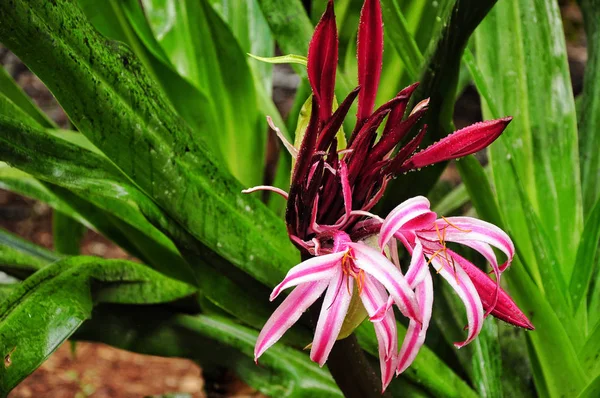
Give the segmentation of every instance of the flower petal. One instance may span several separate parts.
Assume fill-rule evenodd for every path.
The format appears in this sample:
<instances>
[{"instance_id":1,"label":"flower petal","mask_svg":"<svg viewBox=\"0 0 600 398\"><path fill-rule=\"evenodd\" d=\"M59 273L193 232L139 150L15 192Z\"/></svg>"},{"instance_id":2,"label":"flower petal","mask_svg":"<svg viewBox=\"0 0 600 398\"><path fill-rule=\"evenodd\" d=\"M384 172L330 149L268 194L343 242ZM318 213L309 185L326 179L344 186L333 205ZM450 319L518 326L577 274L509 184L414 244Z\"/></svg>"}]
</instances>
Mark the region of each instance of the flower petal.
<instances>
[{"instance_id":1,"label":"flower petal","mask_svg":"<svg viewBox=\"0 0 600 398\"><path fill-rule=\"evenodd\" d=\"M358 73L358 81L361 88L359 95L357 119L360 124L372 113L380 80L380 76L382 67L383 49L383 25L380 0L365 0L361 11L359 25L357 45Z\"/></svg>"},{"instance_id":2,"label":"flower petal","mask_svg":"<svg viewBox=\"0 0 600 398\"><path fill-rule=\"evenodd\" d=\"M400 171L406 171L427 166L444 161L459 158L476 152L488 146L500 136L512 119L510 116L505 118L477 123L457 131L447 136L441 140L409 158L403 165Z\"/></svg>"},{"instance_id":3,"label":"flower petal","mask_svg":"<svg viewBox=\"0 0 600 398\"><path fill-rule=\"evenodd\" d=\"M432 313L433 301L434 296L432 279L430 273L428 272L421 283L416 288L417 298L419 302L419 306L423 319L421 324L411 320L399 354L399 360L396 374L399 374L403 372L412 364L424 342Z\"/></svg>"},{"instance_id":4,"label":"flower petal","mask_svg":"<svg viewBox=\"0 0 600 398\"><path fill-rule=\"evenodd\" d=\"M339 334L348 310L351 301L353 288L354 279L348 277L339 269L331 280L325 296L319 317L315 330L314 340L311 348L310 358L322 367L326 361Z\"/></svg>"},{"instance_id":5,"label":"flower petal","mask_svg":"<svg viewBox=\"0 0 600 398\"><path fill-rule=\"evenodd\" d=\"M434 221L436 217L435 213L430 210L430 203L424 196L418 196L413 198L406 200L391 211L382 224L379 237L379 245L382 249L397 231L406 226L410 221L417 220L428 226ZM414 223L410 223L409 226L414 228Z\"/></svg>"},{"instance_id":6,"label":"flower petal","mask_svg":"<svg viewBox=\"0 0 600 398\"><path fill-rule=\"evenodd\" d=\"M410 288L403 275L385 256L376 250L371 248L366 245L357 243L349 243L348 245L352 250L355 260L355 265L372 276L385 287L402 313L409 318L421 322L417 301L414 293Z\"/></svg>"},{"instance_id":7,"label":"flower petal","mask_svg":"<svg viewBox=\"0 0 600 398\"><path fill-rule=\"evenodd\" d=\"M417 240L414 248L412 253L411 262L407 271L406 276L406 280L412 289L415 289L419 285L420 285L425 278L429 274L427 264L424 257L423 248L421 242Z\"/></svg>"},{"instance_id":8,"label":"flower petal","mask_svg":"<svg viewBox=\"0 0 600 398\"><path fill-rule=\"evenodd\" d=\"M311 258L297 265L290 270L282 282L276 286L269 299L273 301L280 293L284 289L304 283L322 280L329 281L335 274L338 267L336 267L346 253L344 252L339 252Z\"/></svg>"},{"instance_id":9,"label":"flower petal","mask_svg":"<svg viewBox=\"0 0 600 398\"><path fill-rule=\"evenodd\" d=\"M319 106L319 119L324 122L331 116L338 58L338 37L333 4L333 0L328 1L327 9L316 27L309 46L307 66L309 80L316 100Z\"/></svg>"},{"instance_id":10,"label":"flower petal","mask_svg":"<svg viewBox=\"0 0 600 398\"><path fill-rule=\"evenodd\" d=\"M502 230L493 224L470 217L449 217L434 221L439 231L444 240L461 244L470 245L466 242L483 242L495 247L502 251L507 257L507 262L498 268L503 272L510 264L514 256L515 252L514 244L508 235ZM431 228L427 231L418 231L418 235L422 238L435 241L439 240L440 235L435 229ZM479 252L486 257L485 252Z\"/></svg>"},{"instance_id":11,"label":"flower petal","mask_svg":"<svg viewBox=\"0 0 600 398\"><path fill-rule=\"evenodd\" d=\"M507 292L500 288L496 297L496 282L491 279L488 275L470 262L454 252L453 256L460 264L473 283L478 292L482 302L483 306L486 311L490 311L491 315L513 325L527 329L533 330L534 326L508 294Z\"/></svg>"},{"instance_id":12,"label":"flower petal","mask_svg":"<svg viewBox=\"0 0 600 398\"><path fill-rule=\"evenodd\" d=\"M379 288L379 283L370 276L366 276L360 295L361 300L369 316L374 316L387 302L387 294L383 288ZM392 353L392 344L394 339L397 339L396 333L395 320L392 311L386 313L381 317L381 321L373 323L379 344L383 346L383 350L385 353L385 358L389 357ZM391 313L391 324L388 318Z\"/></svg>"},{"instance_id":13,"label":"flower petal","mask_svg":"<svg viewBox=\"0 0 600 398\"><path fill-rule=\"evenodd\" d=\"M463 302L466 310L468 323L468 338L463 342L455 343L456 348L460 348L471 342L479 333L483 325L484 315L482 303L477 290L469 277L458 262L450 264L445 255L442 253L430 258L431 263L439 274L445 279L455 291ZM447 249L448 259L457 260L455 253Z\"/></svg>"},{"instance_id":14,"label":"flower petal","mask_svg":"<svg viewBox=\"0 0 600 398\"><path fill-rule=\"evenodd\" d=\"M258 337L254 351L255 361L270 347L279 340L288 329L299 319L303 312L319 298L329 283L322 281L304 284L298 287L290 294L274 312L265 324Z\"/></svg>"}]
</instances>

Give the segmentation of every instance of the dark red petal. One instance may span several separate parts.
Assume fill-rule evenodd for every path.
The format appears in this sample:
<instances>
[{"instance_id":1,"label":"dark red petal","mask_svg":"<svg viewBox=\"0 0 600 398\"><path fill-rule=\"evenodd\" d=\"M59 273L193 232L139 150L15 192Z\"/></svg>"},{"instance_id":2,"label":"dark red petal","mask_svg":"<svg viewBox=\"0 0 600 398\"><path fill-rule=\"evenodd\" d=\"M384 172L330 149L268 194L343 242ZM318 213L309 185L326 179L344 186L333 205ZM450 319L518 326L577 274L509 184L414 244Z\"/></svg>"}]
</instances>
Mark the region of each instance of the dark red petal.
<instances>
[{"instance_id":1,"label":"dark red petal","mask_svg":"<svg viewBox=\"0 0 600 398\"><path fill-rule=\"evenodd\" d=\"M361 11L358 34L357 50L358 66L358 81L362 89L359 95L357 117L359 125L372 113L374 106L380 78L382 66L383 48L383 25L380 0L365 0Z\"/></svg>"},{"instance_id":2,"label":"dark red petal","mask_svg":"<svg viewBox=\"0 0 600 398\"><path fill-rule=\"evenodd\" d=\"M352 91L340 105L325 125L319 137L318 142L316 147L318 151L326 150L333 139L339 130L352 104L358 95L360 89L360 85Z\"/></svg>"},{"instance_id":3,"label":"dark red petal","mask_svg":"<svg viewBox=\"0 0 600 398\"><path fill-rule=\"evenodd\" d=\"M458 158L474 153L488 146L500 136L512 119L512 117L505 118L477 123L457 131L451 134L420 152L411 157L402 167L402 171L424 167L435 163Z\"/></svg>"},{"instance_id":4,"label":"dark red petal","mask_svg":"<svg viewBox=\"0 0 600 398\"><path fill-rule=\"evenodd\" d=\"M314 33L309 46L307 67L309 80L316 100L319 106L319 120L324 121L331 117L336 75L336 70L338 59L338 37L333 4L333 0L330 0L326 10L315 29Z\"/></svg>"},{"instance_id":5,"label":"dark red petal","mask_svg":"<svg viewBox=\"0 0 600 398\"><path fill-rule=\"evenodd\" d=\"M498 297L495 308L490 313L495 317L513 325L534 331L533 325L508 294L507 292L500 288L498 293ZM494 302L496 291L496 282L492 279L484 272L474 265L467 261L462 261L461 266L470 278L479 294L485 311L487 311Z\"/></svg>"},{"instance_id":6,"label":"dark red petal","mask_svg":"<svg viewBox=\"0 0 600 398\"><path fill-rule=\"evenodd\" d=\"M420 84L417 82L403 89L397 96L406 98L406 101L401 103L395 108L392 111L389 116L382 136L385 136L402 121L406 108L411 96L418 86Z\"/></svg>"},{"instance_id":7,"label":"dark red petal","mask_svg":"<svg viewBox=\"0 0 600 398\"><path fill-rule=\"evenodd\" d=\"M404 121L399 124L388 134L380 139L371 152L369 156L369 162L370 164L380 160L396 146L417 123L428 110L428 106L423 106L415 111Z\"/></svg>"},{"instance_id":8,"label":"dark red petal","mask_svg":"<svg viewBox=\"0 0 600 398\"><path fill-rule=\"evenodd\" d=\"M398 170L404 162L418 147L422 141L426 133L427 129L427 125L424 125L417 135L411 139L408 143L401 148L396 155L389 166L390 174L396 174Z\"/></svg>"}]
</instances>

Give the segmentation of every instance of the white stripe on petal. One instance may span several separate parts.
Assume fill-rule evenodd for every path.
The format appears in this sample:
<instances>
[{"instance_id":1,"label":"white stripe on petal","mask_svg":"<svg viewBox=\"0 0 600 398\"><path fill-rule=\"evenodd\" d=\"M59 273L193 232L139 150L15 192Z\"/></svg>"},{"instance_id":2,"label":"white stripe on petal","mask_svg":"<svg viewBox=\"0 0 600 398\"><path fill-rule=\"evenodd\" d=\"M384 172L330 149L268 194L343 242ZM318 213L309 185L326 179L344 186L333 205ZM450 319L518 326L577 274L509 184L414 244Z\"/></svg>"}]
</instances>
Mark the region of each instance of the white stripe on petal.
<instances>
[{"instance_id":1,"label":"white stripe on petal","mask_svg":"<svg viewBox=\"0 0 600 398\"><path fill-rule=\"evenodd\" d=\"M351 248L356 259L355 264L367 273L371 275L380 283L385 287L402 313L409 318L414 319L420 322L420 316L416 298L414 293L406 281L401 271L394 266L383 254L363 244L355 243L350 243L347 245Z\"/></svg>"},{"instance_id":2,"label":"white stripe on petal","mask_svg":"<svg viewBox=\"0 0 600 398\"><path fill-rule=\"evenodd\" d=\"M327 282L320 281L304 284L296 288L282 303L274 312L265 324L258 337L254 351L255 361L270 347L280 339L283 335L300 317L306 310L311 305L319 298L327 286Z\"/></svg>"},{"instance_id":3,"label":"white stripe on petal","mask_svg":"<svg viewBox=\"0 0 600 398\"><path fill-rule=\"evenodd\" d=\"M411 262L407 271L406 278L408 283L412 289L421 284L421 283L428 273L427 263L424 258L423 247L420 241L417 238L415 246L412 253Z\"/></svg>"},{"instance_id":4,"label":"white stripe on petal","mask_svg":"<svg viewBox=\"0 0 600 398\"><path fill-rule=\"evenodd\" d=\"M314 339L311 349L310 358L322 367L326 361L337 338L340 332L350 304L352 295L354 279L348 277L339 269L334 278L331 279L323 303L315 331Z\"/></svg>"},{"instance_id":5,"label":"white stripe on petal","mask_svg":"<svg viewBox=\"0 0 600 398\"><path fill-rule=\"evenodd\" d=\"M450 285L455 291L464 304L466 310L468 325L468 338L463 342L454 343L456 347L460 348L469 343L479 334L483 325L484 315L482 303L478 293L469 277L458 263L448 264L443 254L438 254L431 262L432 265L438 272Z\"/></svg>"},{"instance_id":6,"label":"white stripe on petal","mask_svg":"<svg viewBox=\"0 0 600 398\"><path fill-rule=\"evenodd\" d=\"M413 220L419 217L426 216L424 226L428 226L434 221L436 217L435 213L431 212L429 201L425 198L421 196L417 196L417 197L409 199L398 206L387 216L382 225L379 238L379 245L382 249L394 235L398 231L408 223Z\"/></svg>"},{"instance_id":7,"label":"white stripe on petal","mask_svg":"<svg viewBox=\"0 0 600 398\"><path fill-rule=\"evenodd\" d=\"M273 301L280 293L284 289L304 283L321 280L328 280L333 277L345 252L339 252L311 258L299 264L291 269L281 283L271 292L270 300Z\"/></svg>"},{"instance_id":8,"label":"white stripe on petal","mask_svg":"<svg viewBox=\"0 0 600 398\"><path fill-rule=\"evenodd\" d=\"M423 320L422 325L412 320L411 320L404 340L398 356L399 358L397 370L397 374L402 373L412 364L424 342L431 317L434 296L432 279L430 273L428 272L421 283L417 286L416 291L417 297Z\"/></svg>"}]
</instances>

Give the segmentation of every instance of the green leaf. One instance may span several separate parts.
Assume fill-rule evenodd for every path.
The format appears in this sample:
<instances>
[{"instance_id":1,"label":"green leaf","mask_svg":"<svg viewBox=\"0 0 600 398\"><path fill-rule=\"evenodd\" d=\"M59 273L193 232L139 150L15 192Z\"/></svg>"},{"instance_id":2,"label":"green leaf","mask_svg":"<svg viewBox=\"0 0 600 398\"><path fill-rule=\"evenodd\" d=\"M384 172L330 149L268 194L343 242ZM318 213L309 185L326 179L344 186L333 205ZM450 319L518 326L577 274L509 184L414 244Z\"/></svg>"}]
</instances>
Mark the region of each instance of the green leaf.
<instances>
[{"instance_id":1,"label":"green leaf","mask_svg":"<svg viewBox=\"0 0 600 398\"><path fill-rule=\"evenodd\" d=\"M600 87L600 2L596 0L579 0L585 28L587 44L587 58L581 107L579 114L579 146L582 190L584 210L586 216L600 197L600 177L597 172L600 168L600 156L596 150L600 145Z\"/></svg>"},{"instance_id":2,"label":"green leaf","mask_svg":"<svg viewBox=\"0 0 600 398\"><path fill-rule=\"evenodd\" d=\"M272 64L297 64L307 66L307 57L303 56L291 54L281 56L269 57L265 57L254 55L249 53L248 55L253 58L259 61Z\"/></svg>"},{"instance_id":3,"label":"green leaf","mask_svg":"<svg viewBox=\"0 0 600 398\"><path fill-rule=\"evenodd\" d=\"M102 156L100 156L48 134L43 131L0 117L0 140L3 144L0 149L0 158L49 183L61 186L63 190L52 187L51 202L67 202L69 207L75 207L74 216L72 210L63 211L77 220L83 216L89 220L86 224L97 225L99 231L106 232L108 236L116 237L118 242L162 272L185 281L194 281L189 265L180 256L173 243L147 219L166 229L179 230L179 226L172 222L151 200L128 181L125 176ZM26 178L22 180L17 177L11 181L18 188L25 186L26 191L22 193L31 195L45 201L44 197L36 197L38 185ZM44 147L44 152L35 151L40 147Z\"/></svg>"},{"instance_id":4,"label":"green leaf","mask_svg":"<svg viewBox=\"0 0 600 398\"><path fill-rule=\"evenodd\" d=\"M55 211L53 213L53 235L54 249L59 253L67 255L75 255L80 254L81 242L85 234L86 229L83 225L72 218L59 212Z\"/></svg>"},{"instance_id":5,"label":"green leaf","mask_svg":"<svg viewBox=\"0 0 600 398\"><path fill-rule=\"evenodd\" d=\"M43 127L52 128L57 127L33 102L23 91L7 72L4 68L0 67L0 97L4 96L13 103L21 110Z\"/></svg>"},{"instance_id":6,"label":"green leaf","mask_svg":"<svg viewBox=\"0 0 600 398\"><path fill-rule=\"evenodd\" d=\"M578 396L578 398L591 398L598 397L600 394L600 376L597 376Z\"/></svg>"},{"instance_id":7,"label":"green leaf","mask_svg":"<svg viewBox=\"0 0 600 398\"><path fill-rule=\"evenodd\" d=\"M585 344L579 352L579 356L584 369L589 375L596 376L600 375L600 323L596 323L594 330L589 335Z\"/></svg>"},{"instance_id":8,"label":"green leaf","mask_svg":"<svg viewBox=\"0 0 600 398\"><path fill-rule=\"evenodd\" d=\"M218 138L221 152L234 175L244 184L250 186L262 184L266 136L264 129L258 127L265 126L264 118L258 111L252 75L245 55L231 31L206 0L197 1L189 0L178 1L144 0L143 5L155 34L167 55L180 73L210 97L219 121L219 133ZM160 19L160 26L153 24Z\"/></svg>"},{"instance_id":9,"label":"green leaf","mask_svg":"<svg viewBox=\"0 0 600 398\"><path fill-rule=\"evenodd\" d=\"M515 164L520 180L544 230L554 244L560 271L566 280L570 280L579 238L583 224L583 218L578 156L576 115L570 81L564 38L558 6L554 1L521 1L511 0L498 4L478 29L476 37L477 59L490 91L494 96L500 115L512 115L514 119L497 143L489 148L495 183L503 215L516 241L521 242L522 252L528 265L534 266L531 271L537 273L536 268L547 268L545 264L534 264L533 247L528 235L523 212L514 203L519 196L507 157ZM484 108L484 116L489 118L491 110ZM541 103L538 98L548 98Z\"/></svg>"},{"instance_id":10,"label":"green leaf","mask_svg":"<svg viewBox=\"0 0 600 398\"><path fill-rule=\"evenodd\" d=\"M300 0L257 0L270 27L276 41L283 53L290 54L308 54L308 46L313 34L313 26ZM338 68L336 80L336 96L339 98L345 98L354 87L344 73ZM351 131L356 121L353 110L351 110L343 124ZM294 69L303 79L307 78L306 68L292 65ZM300 100L304 101L304 97Z\"/></svg>"},{"instance_id":11,"label":"green leaf","mask_svg":"<svg viewBox=\"0 0 600 398\"><path fill-rule=\"evenodd\" d=\"M117 260L104 260L97 258L80 256L64 259L42 269L16 287L0 305L0 333L3 337L0 341L0 351L5 359L4 366L0 366L0 393L7 394L19 382L39 366L65 339L69 337L82 322L90 317L93 305L100 302L115 303L148 304L172 301L193 294L194 290L191 286L170 279L142 265L130 262ZM7 367L6 355L10 355L10 365Z\"/></svg>"},{"instance_id":12,"label":"green leaf","mask_svg":"<svg viewBox=\"0 0 600 398\"><path fill-rule=\"evenodd\" d=\"M383 0L381 1L383 15L385 19L385 31L387 40L392 43L396 51L400 56L409 75L413 79L418 77L422 66L425 60L418 46L408 28L407 23L399 7L397 0Z\"/></svg>"},{"instance_id":13,"label":"green leaf","mask_svg":"<svg viewBox=\"0 0 600 398\"><path fill-rule=\"evenodd\" d=\"M342 396L326 369L321 369L307 358L305 354L279 344L275 345L262 355L258 366L253 362L253 349L258 333L223 317L211 315L192 316L177 314L163 307L149 306L117 306L101 305L95 309L91 320L85 322L75 335L76 339L98 341L139 353L171 357L183 357L197 361L205 369L216 365L233 370L247 383L265 394L278 397Z\"/></svg>"},{"instance_id":14,"label":"green leaf","mask_svg":"<svg viewBox=\"0 0 600 398\"><path fill-rule=\"evenodd\" d=\"M0 228L0 271L19 278L24 279L36 271L51 263L59 260L62 256L25 240Z\"/></svg>"},{"instance_id":15,"label":"green leaf","mask_svg":"<svg viewBox=\"0 0 600 398\"><path fill-rule=\"evenodd\" d=\"M292 264L297 263L298 254L288 240L283 222L271 213L258 200L240 193L243 188L227 173L220 169L219 164L201 141L192 139L191 132L173 112L154 83L150 81L133 54L125 47L114 43L106 46L106 40L98 35L78 9L66 0L58 0L50 6L43 0L29 0L24 3L15 3L15 8L0 4L0 10L8 23L0 25L0 40L15 51L51 89L75 125L83 133L166 212L192 235L209 248L267 285L273 286L279 282ZM47 33L43 40L28 40L38 29ZM62 24L77 23L77 36ZM173 235L174 240L182 246L181 240ZM76 37L86 37L87 44ZM10 26L20 26L16 31Z\"/></svg>"},{"instance_id":16,"label":"green leaf","mask_svg":"<svg viewBox=\"0 0 600 398\"><path fill-rule=\"evenodd\" d=\"M222 160L221 154L218 143L218 122L213 105L205 93L200 90L176 72L175 68L156 39L137 1L133 0L118 1L114 0L99 2L92 0L76 0L90 22L104 35L108 38L126 43L134 52L152 79L158 83L177 112L193 130L192 138L201 137L212 147L215 156Z\"/></svg>"},{"instance_id":17,"label":"green leaf","mask_svg":"<svg viewBox=\"0 0 600 398\"><path fill-rule=\"evenodd\" d=\"M428 126L428 133L420 147L425 147L445 136L450 131L454 101L461 61L461 57L471 34L494 4L495 0L482 1L466 0L457 0L453 6L449 3L444 4L448 9L440 19L444 21L435 46L430 46L431 51L425 56L426 62L420 81L420 85L413 97L415 101L430 97L429 108L425 122ZM426 194L441 174L446 163L441 163L424 169L415 173L409 173L394 180L388 185L388 192L379 205L381 213L387 213L401 201L419 194Z\"/></svg>"},{"instance_id":18,"label":"green leaf","mask_svg":"<svg viewBox=\"0 0 600 398\"><path fill-rule=\"evenodd\" d=\"M569 290L574 314L578 311L579 306L583 304L586 309L586 300L592 278L597 267L596 255L600 238L600 201L599 199L590 212L585 224L577 252L574 271L570 281ZM596 285L596 289L600 288Z\"/></svg>"},{"instance_id":19,"label":"green leaf","mask_svg":"<svg viewBox=\"0 0 600 398\"><path fill-rule=\"evenodd\" d=\"M0 162L0 188L20 194L46 203L53 208L78 220L81 222L85 222L83 217L78 214L76 210L62 200L45 185L30 175L18 169L10 167L5 162ZM86 225L91 228L91 223Z\"/></svg>"}]
</instances>

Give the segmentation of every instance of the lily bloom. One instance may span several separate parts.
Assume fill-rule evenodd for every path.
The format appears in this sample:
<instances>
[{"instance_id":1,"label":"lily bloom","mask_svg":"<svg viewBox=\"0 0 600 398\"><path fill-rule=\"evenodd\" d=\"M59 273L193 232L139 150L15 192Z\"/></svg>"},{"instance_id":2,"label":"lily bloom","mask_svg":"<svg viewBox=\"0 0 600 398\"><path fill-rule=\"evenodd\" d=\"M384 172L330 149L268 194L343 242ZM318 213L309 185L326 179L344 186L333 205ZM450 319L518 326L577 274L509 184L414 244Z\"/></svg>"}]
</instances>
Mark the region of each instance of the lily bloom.
<instances>
[{"instance_id":1,"label":"lily bloom","mask_svg":"<svg viewBox=\"0 0 600 398\"><path fill-rule=\"evenodd\" d=\"M423 99L410 110L409 103L417 87L416 83L402 90L394 98L375 109L375 101L380 79L383 55L383 21L379 0L364 0L358 30L358 85L333 112L334 93L338 55L338 39L333 0L330 0L310 42L307 64L307 72L312 91L309 121L298 149L286 141L268 117L269 122L295 161L289 192L271 186L257 186L244 191L270 190L283 196L287 201L285 219L290 239L305 257L315 256L292 268L282 283L276 287L271 296L272 301L285 288L296 286L269 319L260 334L255 350L256 358L278 340L321 295L325 295L311 350L311 358L322 365L326 360L342 326L355 287L367 312L373 320L379 345L383 389L389 384L396 368L401 369L411 362L424 340L433 301L431 275L422 271L425 254L437 265L440 259L439 247L422 236L408 233L408 225L415 231L428 231L437 218L422 201L416 200L415 205L420 206L423 217L414 217L402 226L407 236L407 248L413 255L413 261L406 275L382 253L360 242L381 232L383 220L369 213L383 195L389 180L400 173L472 154L484 148L498 138L510 121L511 117L478 123L453 133L421 151L417 152L427 130L427 125L418 126L428 109L428 99ZM394 303L410 321L409 332L398 357L398 344L393 311L386 311ZM337 135L352 105L357 100L357 121L345 147L339 147ZM503 292L497 287L492 295L481 294L471 309L473 322L481 320L479 308L484 304L496 309ZM491 280L475 277L477 271L464 266L465 281L471 278L486 290ZM382 243L394 245L397 236L403 236L399 229ZM503 319L515 319L514 311L506 307L502 313ZM475 287L460 297L476 297ZM449 252L442 237L443 255L447 257ZM459 291L465 291L463 285L455 283ZM478 331L479 323L471 328Z\"/></svg>"},{"instance_id":2,"label":"lily bloom","mask_svg":"<svg viewBox=\"0 0 600 398\"><path fill-rule=\"evenodd\" d=\"M374 315L390 300L397 305L403 315L418 323L422 322L416 296L401 272L385 255L363 243L353 243L345 232L337 232L332 235L333 246L316 257L311 258L292 268L282 282L273 291L269 299L273 300L285 289L297 286L275 311L266 323L259 336L255 348L255 361L280 338L319 297L325 293L311 348L310 357L321 366L325 363L333 346L339 335L355 290L369 315ZM398 348L396 324L392 311L379 318L375 326L382 362L382 370L384 389L394 376Z\"/></svg>"},{"instance_id":3,"label":"lily bloom","mask_svg":"<svg viewBox=\"0 0 600 398\"><path fill-rule=\"evenodd\" d=\"M484 318L491 314L512 324L528 329L533 329L533 325L499 285L501 273L510 265L515 253L514 246L507 234L497 227L489 223L469 217L453 217L437 219L437 215L429 209L429 201L421 196L407 200L395 208L382 223L378 241L381 248L389 245L395 250L399 241L411 255L412 259L405 278L416 291L423 322L410 321L408 331L399 355L398 373L402 372L412 363L424 341L430 318L433 301L433 288L428 270L428 264L449 283L465 305L468 323L468 335L465 341L454 344L460 348L472 341L481 331ZM466 259L447 247L447 242L462 244L478 252L489 262L496 277L496 282ZM499 249L508 258L503 264L499 265L492 247ZM387 312L390 302L373 317L374 321Z\"/></svg>"}]
</instances>

